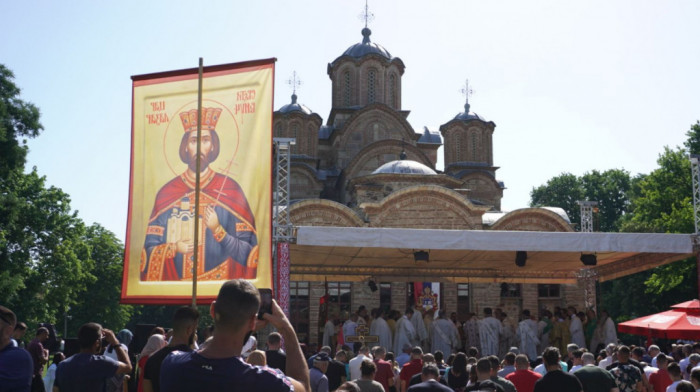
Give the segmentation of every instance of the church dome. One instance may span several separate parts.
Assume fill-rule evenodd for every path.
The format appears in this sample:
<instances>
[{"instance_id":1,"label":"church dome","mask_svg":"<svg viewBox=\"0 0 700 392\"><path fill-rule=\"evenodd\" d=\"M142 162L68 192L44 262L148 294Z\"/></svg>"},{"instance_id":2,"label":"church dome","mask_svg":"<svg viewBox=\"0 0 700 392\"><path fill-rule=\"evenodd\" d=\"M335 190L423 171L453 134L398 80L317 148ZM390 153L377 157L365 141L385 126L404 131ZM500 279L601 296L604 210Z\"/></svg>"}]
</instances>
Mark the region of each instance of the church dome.
<instances>
[{"instance_id":1,"label":"church dome","mask_svg":"<svg viewBox=\"0 0 700 392\"><path fill-rule=\"evenodd\" d=\"M313 113L309 108L304 105L297 102L297 95L293 94L291 97L292 99L291 103L285 105L280 108L278 112L286 114L293 112L301 112L304 114L309 115Z\"/></svg>"},{"instance_id":2,"label":"church dome","mask_svg":"<svg viewBox=\"0 0 700 392\"><path fill-rule=\"evenodd\" d=\"M429 167L416 161L408 160L396 160L384 164L375 170L372 174L411 174L434 175L438 175L435 171Z\"/></svg>"},{"instance_id":3,"label":"church dome","mask_svg":"<svg viewBox=\"0 0 700 392\"><path fill-rule=\"evenodd\" d=\"M470 104L466 103L464 107L466 111L460 113L456 115L454 119L458 120L467 121L474 120L478 120L486 122L486 120L481 116L473 112L470 112Z\"/></svg>"},{"instance_id":4,"label":"church dome","mask_svg":"<svg viewBox=\"0 0 700 392\"><path fill-rule=\"evenodd\" d=\"M343 54L343 56L350 56L357 59L361 58L369 54L377 54L384 57L389 60L393 59L392 58L391 54L382 46L376 43L370 41L371 30L366 27L362 29L363 41L354 45L350 46Z\"/></svg>"}]
</instances>

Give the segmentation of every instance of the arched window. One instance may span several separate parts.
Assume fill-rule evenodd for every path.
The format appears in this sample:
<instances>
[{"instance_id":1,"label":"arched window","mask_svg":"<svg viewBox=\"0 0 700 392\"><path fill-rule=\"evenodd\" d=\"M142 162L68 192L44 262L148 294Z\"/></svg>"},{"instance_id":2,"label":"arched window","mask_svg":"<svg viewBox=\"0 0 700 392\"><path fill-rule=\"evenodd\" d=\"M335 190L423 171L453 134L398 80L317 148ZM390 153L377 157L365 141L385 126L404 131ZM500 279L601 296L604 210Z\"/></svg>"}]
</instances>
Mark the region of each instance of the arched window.
<instances>
[{"instance_id":1,"label":"arched window","mask_svg":"<svg viewBox=\"0 0 700 392\"><path fill-rule=\"evenodd\" d=\"M389 103L394 109L398 109L397 99L396 84L396 77L394 73L392 73L389 77Z\"/></svg>"},{"instance_id":2,"label":"arched window","mask_svg":"<svg viewBox=\"0 0 700 392\"><path fill-rule=\"evenodd\" d=\"M343 74L343 105L347 107L351 105L351 77L350 73L347 69Z\"/></svg>"},{"instance_id":3,"label":"arched window","mask_svg":"<svg viewBox=\"0 0 700 392\"><path fill-rule=\"evenodd\" d=\"M289 137L297 139L295 145L291 146L291 152L294 154L298 154L300 150L300 145L301 141L299 138L299 127L297 123L292 124L292 133Z\"/></svg>"},{"instance_id":4,"label":"arched window","mask_svg":"<svg viewBox=\"0 0 700 392\"><path fill-rule=\"evenodd\" d=\"M456 133L454 138L455 150L454 162L458 162L461 161L462 157L462 142L461 140L462 136L458 133Z\"/></svg>"},{"instance_id":5,"label":"arched window","mask_svg":"<svg viewBox=\"0 0 700 392\"><path fill-rule=\"evenodd\" d=\"M374 69L370 69L368 73L368 79L367 77L368 85L368 104L373 104L376 100L376 70Z\"/></svg>"},{"instance_id":6,"label":"arched window","mask_svg":"<svg viewBox=\"0 0 700 392\"><path fill-rule=\"evenodd\" d=\"M476 131L472 131L471 136L471 161L475 162L479 161L479 138Z\"/></svg>"},{"instance_id":7,"label":"arched window","mask_svg":"<svg viewBox=\"0 0 700 392\"><path fill-rule=\"evenodd\" d=\"M283 137L282 132L282 124L280 123L278 123L275 128L274 133L273 132L274 137Z\"/></svg>"},{"instance_id":8,"label":"arched window","mask_svg":"<svg viewBox=\"0 0 700 392\"><path fill-rule=\"evenodd\" d=\"M306 152L309 156L315 156L314 145L314 133L312 127L308 127L307 131L307 135Z\"/></svg>"}]
</instances>

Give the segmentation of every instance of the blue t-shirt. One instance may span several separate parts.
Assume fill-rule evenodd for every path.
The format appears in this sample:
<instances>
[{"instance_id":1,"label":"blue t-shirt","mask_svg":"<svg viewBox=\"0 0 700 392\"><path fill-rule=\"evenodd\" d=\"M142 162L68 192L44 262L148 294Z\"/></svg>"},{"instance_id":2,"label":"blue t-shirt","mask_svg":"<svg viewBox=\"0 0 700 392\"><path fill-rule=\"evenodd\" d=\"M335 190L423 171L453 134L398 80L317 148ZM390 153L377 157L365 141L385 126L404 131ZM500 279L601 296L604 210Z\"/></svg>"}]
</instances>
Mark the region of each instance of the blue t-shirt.
<instances>
[{"instance_id":1,"label":"blue t-shirt","mask_svg":"<svg viewBox=\"0 0 700 392\"><path fill-rule=\"evenodd\" d=\"M31 385L33 366L33 361L28 351L8 344L0 353L0 391L29 391Z\"/></svg>"},{"instance_id":2,"label":"blue t-shirt","mask_svg":"<svg viewBox=\"0 0 700 392\"><path fill-rule=\"evenodd\" d=\"M239 357L234 357L222 359L213 359L205 358L197 352L190 352L174 351L162 362L160 376L160 390L175 392L179 391L188 392L197 390L210 391L294 391L293 386L284 374L276 369L251 365L246 363Z\"/></svg>"},{"instance_id":3,"label":"blue t-shirt","mask_svg":"<svg viewBox=\"0 0 700 392\"><path fill-rule=\"evenodd\" d=\"M119 362L103 355L95 355L83 353L78 353L61 362L57 367L54 385L58 387L61 392L77 391L103 391L105 386L105 381L109 378L115 375L119 366Z\"/></svg>"}]
</instances>

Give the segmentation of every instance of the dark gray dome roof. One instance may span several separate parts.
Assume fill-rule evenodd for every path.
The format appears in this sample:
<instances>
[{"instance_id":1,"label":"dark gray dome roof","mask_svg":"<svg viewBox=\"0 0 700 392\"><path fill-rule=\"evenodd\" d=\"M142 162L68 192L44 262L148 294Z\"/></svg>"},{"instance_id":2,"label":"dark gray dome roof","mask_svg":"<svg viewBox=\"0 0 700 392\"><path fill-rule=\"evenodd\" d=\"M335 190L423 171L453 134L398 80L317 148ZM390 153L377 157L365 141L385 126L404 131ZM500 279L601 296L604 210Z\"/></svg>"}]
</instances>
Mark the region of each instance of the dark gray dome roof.
<instances>
[{"instance_id":1,"label":"dark gray dome roof","mask_svg":"<svg viewBox=\"0 0 700 392\"><path fill-rule=\"evenodd\" d=\"M297 95L293 94L291 97L292 99L291 103L285 105L280 108L278 112L285 114L293 112L301 112L308 115L312 114L311 110L303 104L297 103Z\"/></svg>"},{"instance_id":2,"label":"dark gray dome roof","mask_svg":"<svg viewBox=\"0 0 700 392\"><path fill-rule=\"evenodd\" d=\"M471 112L470 111L470 107L469 103L466 103L464 107L465 108L465 112L460 112L459 114L455 116L455 119L465 121L476 120L480 120L485 122L488 120L486 120L481 116L475 113Z\"/></svg>"},{"instance_id":3,"label":"dark gray dome roof","mask_svg":"<svg viewBox=\"0 0 700 392\"><path fill-rule=\"evenodd\" d=\"M342 54L356 58L361 58L369 54L377 54L382 56L390 60L392 59L391 54L382 46L376 43L371 42L369 37L371 34L371 30L365 26L362 31L363 39L362 43L359 43L351 46Z\"/></svg>"},{"instance_id":4,"label":"dark gray dome roof","mask_svg":"<svg viewBox=\"0 0 700 392\"><path fill-rule=\"evenodd\" d=\"M376 169L372 174L413 174L434 175L438 175L435 171L429 167L416 161L408 160L395 160L385 164Z\"/></svg>"},{"instance_id":5,"label":"dark gray dome roof","mask_svg":"<svg viewBox=\"0 0 700 392\"><path fill-rule=\"evenodd\" d=\"M431 130L425 125L424 130L419 139L418 142L419 143L442 144L442 138L440 134L439 130Z\"/></svg>"}]
</instances>

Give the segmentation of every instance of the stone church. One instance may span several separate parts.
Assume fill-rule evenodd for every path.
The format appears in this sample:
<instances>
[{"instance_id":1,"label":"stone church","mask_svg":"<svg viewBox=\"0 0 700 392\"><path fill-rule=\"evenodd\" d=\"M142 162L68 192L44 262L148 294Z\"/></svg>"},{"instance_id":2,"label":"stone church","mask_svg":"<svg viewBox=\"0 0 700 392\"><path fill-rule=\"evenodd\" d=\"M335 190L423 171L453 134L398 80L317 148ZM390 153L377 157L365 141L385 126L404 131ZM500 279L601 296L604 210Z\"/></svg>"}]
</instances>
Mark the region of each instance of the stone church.
<instances>
[{"instance_id":1,"label":"stone church","mask_svg":"<svg viewBox=\"0 0 700 392\"><path fill-rule=\"evenodd\" d=\"M371 30L365 27L362 31L362 41L349 47L338 57L328 64L327 73L332 85L332 107L326 121L292 95L291 102L279 108L273 115L273 137L294 137L297 143L292 147L290 220L296 226L372 227L485 230L574 231L564 210L556 208L524 208L509 212L501 211L501 201L505 187L498 179L492 142L496 124L471 111L469 103L454 118L436 119L442 125L437 129L412 126L408 120L410 111L402 107L402 82L405 66L402 60L371 39ZM291 275L290 318L304 343L318 343L321 337L319 330L319 298L328 290L330 297L330 316L342 318L363 304L369 309L380 307L403 311L413 303L412 283L407 281L359 280L348 277L348 281L306 281ZM440 306L450 312L457 311L461 319L468 311L481 315L483 307L499 307L508 313L510 322L517 323L520 311L527 308L534 312L555 306L572 305L584 308L583 285L488 283L453 283L447 275L441 283ZM440 146L444 155L444 170L437 170L436 165Z\"/></svg>"}]
</instances>

